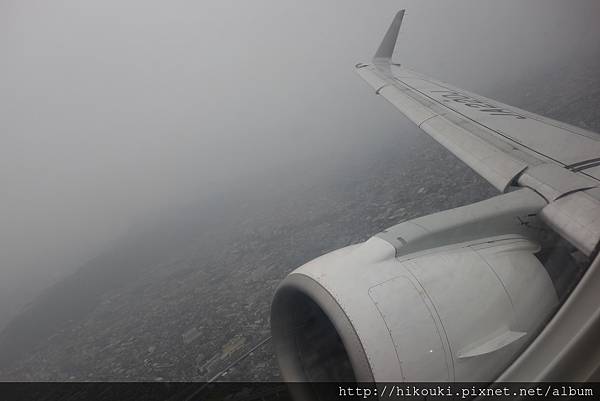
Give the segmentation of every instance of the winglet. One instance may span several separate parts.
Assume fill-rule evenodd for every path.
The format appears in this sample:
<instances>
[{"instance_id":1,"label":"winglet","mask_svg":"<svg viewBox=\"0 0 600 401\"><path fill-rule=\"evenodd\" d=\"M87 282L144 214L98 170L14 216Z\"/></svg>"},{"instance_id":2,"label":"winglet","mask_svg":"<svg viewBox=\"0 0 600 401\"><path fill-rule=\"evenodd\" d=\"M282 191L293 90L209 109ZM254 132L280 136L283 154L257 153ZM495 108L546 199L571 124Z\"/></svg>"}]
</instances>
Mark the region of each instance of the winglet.
<instances>
[{"instance_id":1,"label":"winglet","mask_svg":"<svg viewBox=\"0 0 600 401\"><path fill-rule=\"evenodd\" d=\"M398 35L405 11L406 10L402 9L396 14L373 59L373 62L377 64L384 63L390 63L391 59L396 43Z\"/></svg>"}]
</instances>

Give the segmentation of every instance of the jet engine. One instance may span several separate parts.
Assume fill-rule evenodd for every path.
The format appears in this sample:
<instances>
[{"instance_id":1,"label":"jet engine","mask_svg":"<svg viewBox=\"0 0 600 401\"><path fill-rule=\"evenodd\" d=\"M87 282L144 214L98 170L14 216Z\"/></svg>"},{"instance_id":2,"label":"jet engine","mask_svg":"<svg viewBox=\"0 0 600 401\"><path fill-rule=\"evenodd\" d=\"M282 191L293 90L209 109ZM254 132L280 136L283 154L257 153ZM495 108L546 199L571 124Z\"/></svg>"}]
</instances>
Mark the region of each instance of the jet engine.
<instances>
[{"instance_id":1,"label":"jet engine","mask_svg":"<svg viewBox=\"0 0 600 401\"><path fill-rule=\"evenodd\" d=\"M400 223L360 244L346 247L320 257L300 267L285 278L275 293L271 313L272 336L284 380L297 382L328 381L391 382L493 381L534 337L558 306L558 298L549 274L537 256L547 240L548 232L538 220L536 214L547 202L530 189L522 189L470 205Z\"/></svg>"}]
</instances>

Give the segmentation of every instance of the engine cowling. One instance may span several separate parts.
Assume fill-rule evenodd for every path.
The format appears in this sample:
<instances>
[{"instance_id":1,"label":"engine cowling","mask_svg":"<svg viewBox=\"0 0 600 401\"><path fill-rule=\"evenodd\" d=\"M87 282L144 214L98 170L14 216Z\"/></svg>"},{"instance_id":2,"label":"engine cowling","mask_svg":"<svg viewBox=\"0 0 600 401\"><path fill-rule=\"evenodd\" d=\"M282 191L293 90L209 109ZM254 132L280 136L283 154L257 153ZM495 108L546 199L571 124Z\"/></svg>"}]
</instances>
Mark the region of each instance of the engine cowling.
<instances>
[{"instance_id":1,"label":"engine cowling","mask_svg":"<svg viewBox=\"0 0 600 401\"><path fill-rule=\"evenodd\" d=\"M424 235L413 240L432 245L431 237L449 231L446 222L455 226L472 224L447 214L464 214L489 225L495 234L473 238L449 244L440 243L427 249L413 248L412 252L403 255L393 244L380 237L373 237L364 243L343 248L311 261L290 274L277 289L272 305L271 320L273 340L284 380L297 382L322 381L398 382L409 381L493 381L534 337L559 303L550 277L535 255L540 249L540 241L522 222L521 218L540 206L539 201L532 197L524 204L522 194L504 195L480 203L412 221L424 230ZM404 222L404 231L412 227ZM512 220L521 222L511 227Z\"/></svg>"}]
</instances>

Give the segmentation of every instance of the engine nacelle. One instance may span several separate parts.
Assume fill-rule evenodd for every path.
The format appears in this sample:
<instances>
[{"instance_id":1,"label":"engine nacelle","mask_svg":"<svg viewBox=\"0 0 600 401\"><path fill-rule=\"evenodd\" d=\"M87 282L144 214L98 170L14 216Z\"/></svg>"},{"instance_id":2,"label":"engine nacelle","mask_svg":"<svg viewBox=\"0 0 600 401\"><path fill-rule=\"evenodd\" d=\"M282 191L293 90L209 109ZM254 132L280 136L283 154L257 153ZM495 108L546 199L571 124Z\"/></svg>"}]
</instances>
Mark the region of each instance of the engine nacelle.
<instances>
[{"instance_id":1,"label":"engine nacelle","mask_svg":"<svg viewBox=\"0 0 600 401\"><path fill-rule=\"evenodd\" d=\"M546 203L531 191L521 190L467 206L428 216L398 225L364 243L343 248L311 261L293 272L282 282L274 297L271 315L273 339L283 377L288 381L358 381L373 382L432 381L493 381L534 337L559 304L552 282L542 263L535 257L543 240L542 231L534 228L535 213Z\"/></svg>"}]
</instances>

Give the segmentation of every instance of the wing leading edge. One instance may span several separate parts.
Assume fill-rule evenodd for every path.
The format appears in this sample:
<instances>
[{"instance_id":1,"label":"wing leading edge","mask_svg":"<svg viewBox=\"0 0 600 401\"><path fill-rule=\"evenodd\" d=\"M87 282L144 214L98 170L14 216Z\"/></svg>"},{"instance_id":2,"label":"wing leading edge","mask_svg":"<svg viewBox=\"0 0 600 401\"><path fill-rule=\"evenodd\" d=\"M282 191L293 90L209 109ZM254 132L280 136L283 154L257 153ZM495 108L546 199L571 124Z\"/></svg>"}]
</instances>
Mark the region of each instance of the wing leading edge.
<instances>
[{"instance_id":1,"label":"wing leading edge","mask_svg":"<svg viewBox=\"0 0 600 401\"><path fill-rule=\"evenodd\" d=\"M370 65L360 63L356 65L356 72L380 94L412 121L503 193L512 187L519 186L532 188L546 199L548 205L541 210L540 215L544 221L588 256L595 253L600 239L600 138L597 134L498 102L430 78L392 62L392 55L404 14L402 9L395 17Z\"/></svg>"}]
</instances>

